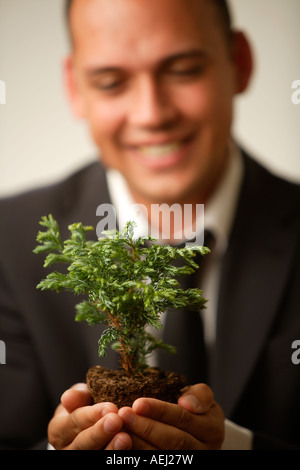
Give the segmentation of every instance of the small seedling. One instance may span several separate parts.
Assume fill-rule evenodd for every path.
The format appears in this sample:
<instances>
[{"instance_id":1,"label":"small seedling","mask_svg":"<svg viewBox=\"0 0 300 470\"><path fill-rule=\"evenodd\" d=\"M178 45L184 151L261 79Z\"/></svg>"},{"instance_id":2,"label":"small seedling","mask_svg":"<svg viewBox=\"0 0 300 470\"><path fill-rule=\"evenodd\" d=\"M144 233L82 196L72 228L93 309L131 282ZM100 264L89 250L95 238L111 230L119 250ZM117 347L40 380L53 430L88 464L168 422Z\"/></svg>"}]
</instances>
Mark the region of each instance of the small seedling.
<instances>
[{"instance_id":1,"label":"small seedling","mask_svg":"<svg viewBox=\"0 0 300 470\"><path fill-rule=\"evenodd\" d=\"M76 321L85 321L90 325L103 324L107 325L100 338L98 353L100 357L105 356L109 344L120 353L120 364L129 376L141 373L147 368L147 358L156 348L163 348L170 352L175 352L173 347L164 343L148 332L147 326L162 329L161 314L168 308L178 308L201 309L205 307L206 300L202 297L202 291L196 288L183 290L176 277L193 273L198 267L194 259L197 251L204 255L209 252L208 248L195 245L189 245L182 248L158 244L150 237L134 238L134 223L128 222L122 231L104 231L103 236L96 241L87 240L86 233L94 228L77 222L69 226L70 236L67 240L62 241L57 223L51 215L42 218L40 225L47 229L38 233L37 238L39 244L33 252L47 254L44 265L47 268L59 262L68 266L66 273L55 271L50 273L38 285L39 290L70 291L78 295L86 294L87 298L76 305ZM183 263L182 267L176 267L172 264L175 259L182 259Z\"/></svg>"}]
</instances>

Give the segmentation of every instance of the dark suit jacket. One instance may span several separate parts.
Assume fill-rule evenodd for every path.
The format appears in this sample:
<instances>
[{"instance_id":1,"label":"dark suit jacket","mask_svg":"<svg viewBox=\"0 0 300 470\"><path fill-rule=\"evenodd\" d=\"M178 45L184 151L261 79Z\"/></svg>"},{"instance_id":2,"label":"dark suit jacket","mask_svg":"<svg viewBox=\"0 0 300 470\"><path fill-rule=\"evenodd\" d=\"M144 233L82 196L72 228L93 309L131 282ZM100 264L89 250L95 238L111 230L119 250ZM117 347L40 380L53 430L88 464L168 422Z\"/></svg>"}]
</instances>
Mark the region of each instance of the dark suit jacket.
<instances>
[{"instance_id":1,"label":"dark suit jacket","mask_svg":"<svg viewBox=\"0 0 300 470\"><path fill-rule=\"evenodd\" d=\"M286 448L290 445L300 445L300 367L291 362L293 340L300 339L300 316L299 297L300 275L300 194L299 187L273 176L251 159L245 156L246 171L236 218L223 266L218 313L216 360L212 383L216 398L223 408L227 417L255 432L255 448ZM0 201L0 339L6 342L7 365L0 365L0 445L4 448L34 448L47 435L47 425L63 391L76 382L83 381L88 367L100 362L97 353L97 343L102 328L74 322L74 305L80 300L72 295L36 291L36 285L47 274L43 266L43 257L32 253L41 216L53 213L66 237L68 224L79 221L89 225L97 225L96 209L99 204L109 201L104 170L99 163L93 163L61 183ZM117 355L111 351L102 363L109 367L117 367Z\"/></svg>"}]
</instances>

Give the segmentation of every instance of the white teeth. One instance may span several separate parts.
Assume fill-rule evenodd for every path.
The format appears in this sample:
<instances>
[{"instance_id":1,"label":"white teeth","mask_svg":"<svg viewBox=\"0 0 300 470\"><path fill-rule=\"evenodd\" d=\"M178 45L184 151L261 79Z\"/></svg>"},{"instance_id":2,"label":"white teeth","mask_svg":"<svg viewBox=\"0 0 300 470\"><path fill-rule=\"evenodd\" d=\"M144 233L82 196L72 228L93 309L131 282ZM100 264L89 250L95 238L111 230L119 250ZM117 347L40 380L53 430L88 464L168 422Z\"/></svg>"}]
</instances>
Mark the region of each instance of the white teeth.
<instances>
[{"instance_id":1,"label":"white teeth","mask_svg":"<svg viewBox=\"0 0 300 470\"><path fill-rule=\"evenodd\" d=\"M180 148L180 144L176 142L177 143L173 143L158 145L152 145L140 147L139 150L142 154L148 157L153 158L159 158L170 155L172 153L176 152Z\"/></svg>"}]
</instances>

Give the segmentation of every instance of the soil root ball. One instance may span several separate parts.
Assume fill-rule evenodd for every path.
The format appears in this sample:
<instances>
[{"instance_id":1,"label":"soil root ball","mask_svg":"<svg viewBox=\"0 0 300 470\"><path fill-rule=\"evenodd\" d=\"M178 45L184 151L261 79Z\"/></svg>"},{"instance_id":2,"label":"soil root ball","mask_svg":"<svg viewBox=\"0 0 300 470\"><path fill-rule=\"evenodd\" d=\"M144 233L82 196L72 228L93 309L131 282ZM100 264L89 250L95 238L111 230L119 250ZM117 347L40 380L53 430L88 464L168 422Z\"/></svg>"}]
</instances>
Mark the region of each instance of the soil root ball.
<instances>
[{"instance_id":1,"label":"soil root ball","mask_svg":"<svg viewBox=\"0 0 300 470\"><path fill-rule=\"evenodd\" d=\"M176 403L181 394L180 390L186 386L187 382L185 376L172 372L165 372L155 368L149 368L141 375L137 375L130 377L122 370L113 370L107 369L101 366L93 366L88 371L86 377L87 384L92 396L94 403L105 402L112 402L119 408L126 406L131 406L136 399L142 397L149 397L154 398L172 403Z\"/></svg>"}]
</instances>

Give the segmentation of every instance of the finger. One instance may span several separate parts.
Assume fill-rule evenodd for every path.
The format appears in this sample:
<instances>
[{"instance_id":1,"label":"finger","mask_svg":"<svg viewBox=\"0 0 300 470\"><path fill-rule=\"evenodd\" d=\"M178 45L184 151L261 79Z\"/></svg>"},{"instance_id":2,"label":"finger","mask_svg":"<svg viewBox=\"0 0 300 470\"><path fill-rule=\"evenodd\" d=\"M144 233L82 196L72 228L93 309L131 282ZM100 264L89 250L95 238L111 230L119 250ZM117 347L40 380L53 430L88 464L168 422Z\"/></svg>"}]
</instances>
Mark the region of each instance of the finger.
<instances>
[{"instance_id":1,"label":"finger","mask_svg":"<svg viewBox=\"0 0 300 470\"><path fill-rule=\"evenodd\" d=\"M132 444L132 450L158 450L160 449L156 446L133 434L131 434Z\"/></svg>"},{"instance_id":2,"label":"finger","mask_svg":"<svg viewBox=\"0 0 300 470\"><path fill-rule=\"evenodd\" d=\"M178 400L178 404L189 411L197 414L206 413L210 408L213 405L214 397L212 390L205 384L197 384L188 388Z\"/></svg>"},{"instance_id":3,"label":"finger","mask_svg":"<svg viewBox=\"0 0 300 470\"><path fill-rule=\"evenodd\" d=\"M137 414L130 408L125 407L119 410L119 416L123 419L124 427L129 430L129 432L148 444L149 449L158 448L156 449L173 450L191 450L189 449L199 450L203 448L202 444L192 435L171 425L146 417Z\"/></svg>"},{"instance_id":4,"label":"finger","mask_svg":"<svg viewBox=\"0 0 300 470\"><path fill-rule=\"evenodd\" d=\"M50 443L57 449L64 448L72 442L80 432L92 426L105 415L109 413L117 413L117 407L111 403L101 403L90 406L86 406L76 409L70 414L61 404L57 409L55 414L48 427L48 438Z\"/></svg>"},{"instance_id":5,"label":"finger","mask_svg":"<svg viewBox=\"0 0 300 470\"><path fill-rule=\"evenodd\" d=\"M205 443L214 432L215 428L217 425L216 420L214 417L214 409L215 404L212 404L206 414L199 414L193 413L181 406L176 404L164 402L156 399L148 398L139 398L132 404L132 410L138 415L146 417L184 431L198 440Z\"/></svg>"},{"instance_id":6,"label":"finger","mask_svg":"<svg viewBox=\"0 0 300 470\"><path fill-rule=\"evenodd\" d=\"M103 449L115 436L122 429L123 423L121 418L115 413L109 413L98 421L92 426L79 433L69 446L66 447L67 450L96 450Z\"/></svg>"},{"instance_id":7,"label":"finger","mask_svg":"<svg viewBox=\"0 0 300 470\"><path fill-rule=\"evenodd\" d=\"M133 404L132 409L138 414L175 427L193 434L197 435L197 430L199 426L199 419L198 421L197 416L184 408L176 404L164 402L156 399L148 398L138 398Z\"/></svg>"},{"instance_id":8,"label":"finger","mask_svg":"<svg viewBox=\"0 0 300 470\"><path fill-rule=\"evenodd\" d=\"M92 398L87 386L85 383L78 383L63 393L61 397L61 402L65 409L70 413L77 408L93 404L92 403Z\"/></svg>"},{"instance_id":9,"label":"finger","mask_svg":"<svg viewBox=\"0 0 300 470\"><path fill-rule=\"evenodd\" d=\"M105 450L131 450L133 449L132 444L132 439L130 435L124 432L118 432L105 448Z\"/></svg>"}]
</instances>

